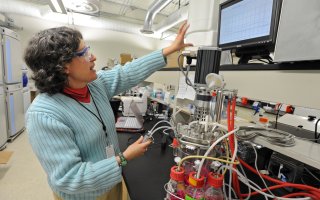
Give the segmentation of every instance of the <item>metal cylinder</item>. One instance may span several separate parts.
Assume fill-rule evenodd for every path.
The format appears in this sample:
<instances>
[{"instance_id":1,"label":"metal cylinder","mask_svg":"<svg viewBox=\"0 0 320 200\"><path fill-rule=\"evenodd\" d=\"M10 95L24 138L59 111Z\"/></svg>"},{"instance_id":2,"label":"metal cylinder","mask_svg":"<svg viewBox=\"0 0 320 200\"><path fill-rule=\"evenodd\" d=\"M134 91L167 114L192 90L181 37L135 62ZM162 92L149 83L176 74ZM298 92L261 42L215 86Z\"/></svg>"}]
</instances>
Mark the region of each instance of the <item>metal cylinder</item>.
<instances>
[{"instance_id":1,"label":"metal cylinder","mask_svg":"<svg viewBox=\"0 0 320 200\"><path fill-rule=\"evenodd\" d=\"M209 114L210 108L211 95L209 90L207 90L206 86L202 84L195 84L196 96L196 98L194 102L195 108L194 116L194 120L203 121L204 121L206 116Z\"/></svg>"},{"instance_id":2,"label":"metal cylinder","mask_svg":"<svg viewBox=\"0 0 320 200\"><path fill-rule=\"evenodd\" d=\"M222 90L218 90L217 92L216 99L216 104L214 112L214 116L215 116L213 120L218 123L220 123L221 119L223 104L224 98L225 98Z\"/></svg>"}]
</instances>

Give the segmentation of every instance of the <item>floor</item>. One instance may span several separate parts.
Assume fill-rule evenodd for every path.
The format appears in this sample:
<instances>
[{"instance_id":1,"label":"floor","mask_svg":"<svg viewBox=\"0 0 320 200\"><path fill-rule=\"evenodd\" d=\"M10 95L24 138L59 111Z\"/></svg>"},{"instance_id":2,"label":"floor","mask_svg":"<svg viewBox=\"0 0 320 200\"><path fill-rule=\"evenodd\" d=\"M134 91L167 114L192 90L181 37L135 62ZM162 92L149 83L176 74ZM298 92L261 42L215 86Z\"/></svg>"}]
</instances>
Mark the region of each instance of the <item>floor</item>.
<instances>
[{"instance_id":1,"label":"floor","mask_svg":"<svg viewBox=\"0 0 320 200\"><path fill-rule=\"evenodd\" d=\"M8 163L4 165L0 165L0 200L53 200L52 192L46 181L46 175L36 157L32 151L31 147L28 141L27 133L23 131L12 143L8 143L7 148L4 149L4 151L12 151L14 152ZM123 184L123 193L122 200L130 200L126 188Z\"/></svg>"},{"instance_id":2,"label":"floor","mask_svg":"<svg viewBox=\"0 0 320 200\"><path fill-rule=\"evenodd\" d=\"M7 147L4 151L12 151L14 152L8 164L2 165L0 163L0 200L48 200L53 199L52 192L47 183L45 173L37 159L33 153L30 145L28 141L27 135L24 131L22 134L15 139L12 143L8 143Z\"/></svg>"}]
</instances>

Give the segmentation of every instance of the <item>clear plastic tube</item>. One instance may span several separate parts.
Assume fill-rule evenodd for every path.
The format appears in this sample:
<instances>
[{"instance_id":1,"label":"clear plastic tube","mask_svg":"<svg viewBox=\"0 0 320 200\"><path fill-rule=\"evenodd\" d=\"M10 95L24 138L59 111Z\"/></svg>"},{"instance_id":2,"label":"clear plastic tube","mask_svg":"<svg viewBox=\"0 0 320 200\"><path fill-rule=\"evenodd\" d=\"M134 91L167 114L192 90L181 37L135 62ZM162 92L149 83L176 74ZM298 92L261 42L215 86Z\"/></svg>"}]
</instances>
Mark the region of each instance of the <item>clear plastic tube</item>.
<instances>
[{"instance_id":1,"label":"clear plastic tube","mask_svg":"<svg viewBox=\"0 0 320 200\"><path fill-rule=\"evenodd\" d=\"M238 126L237 128L229 132L225 135L221 137L212 144L209 148L204 155L206 157L207 157L214 147L225 138L226 138L231 135L235 132L239 130ZM204 163L205 159L204 157L201 161L199 168L201 169ZM225 126L218 124L215 125L225 128L225 130L227 130ZM197 173L197 178L201 177L200 176L200 169Z\"/></svg>"}]
</instances>

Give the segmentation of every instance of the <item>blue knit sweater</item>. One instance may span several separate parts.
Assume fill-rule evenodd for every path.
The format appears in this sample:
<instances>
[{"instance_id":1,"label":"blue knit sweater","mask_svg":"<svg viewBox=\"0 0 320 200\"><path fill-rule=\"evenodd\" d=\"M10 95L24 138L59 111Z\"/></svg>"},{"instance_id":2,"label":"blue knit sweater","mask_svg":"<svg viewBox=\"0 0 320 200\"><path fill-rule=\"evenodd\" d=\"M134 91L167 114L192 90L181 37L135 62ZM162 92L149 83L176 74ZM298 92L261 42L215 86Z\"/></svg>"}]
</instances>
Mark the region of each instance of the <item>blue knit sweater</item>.
<instances>
[{"instance_id":1,"label":"blue knit sweater","mask_svg":"<svg viewBox=\"0 0 320 200\"><path fill-rule=\"evenodd\" d=\"M75 100L60 93L50 96L44 93L38 95L28 110L26 117L27 130L30 143L34 151L47 175L49 184L53 191L59 196L65 200L94 200L99 196L108 191L114 186L121 181L121 169L118 165L115 157L107 158L105 149L108 143L113 144L116 154L120 152L115 126L114 116L109 101L114 95L129 89L148 77L154 72L164 66L166 62L161 50L159 50L126 64L125 66L118 66L111 70L107 71L100 71L96 80L88 84L92 96L90 103L83 103L83 105L99 116L92 100L93 97L103 120L106 126L107 137L102 128L100 121L92 114L80 105Z\"/></svg>"}]
</instances>

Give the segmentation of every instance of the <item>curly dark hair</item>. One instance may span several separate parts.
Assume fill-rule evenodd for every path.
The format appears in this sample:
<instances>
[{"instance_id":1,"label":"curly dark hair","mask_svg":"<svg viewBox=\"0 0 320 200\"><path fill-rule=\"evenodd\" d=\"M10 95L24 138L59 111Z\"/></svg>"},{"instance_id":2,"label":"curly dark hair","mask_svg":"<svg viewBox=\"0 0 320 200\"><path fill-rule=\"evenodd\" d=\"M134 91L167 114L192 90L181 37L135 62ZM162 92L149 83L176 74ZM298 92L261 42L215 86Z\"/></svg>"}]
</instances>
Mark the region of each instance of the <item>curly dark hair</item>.
<instances>
[{"instance_id":1,"label":"curly dark hair","mask_svg":"<svg viewBox=\"0 0 320 200\"><path fill-rule=\"evenodd\" d=\"M32 78L35 82L35 85L40 92L41 93L47 93L51 95L61 92L67 83L67 75L65 71L65 64L70 63L75 53L79 47L81 39L83 38L81 33L77 30L67 27L58 27L44 30L38 33L30 40L28 45L25 51L24 59L29 68L34 72Z\"/></svg>"}]
</instances>

